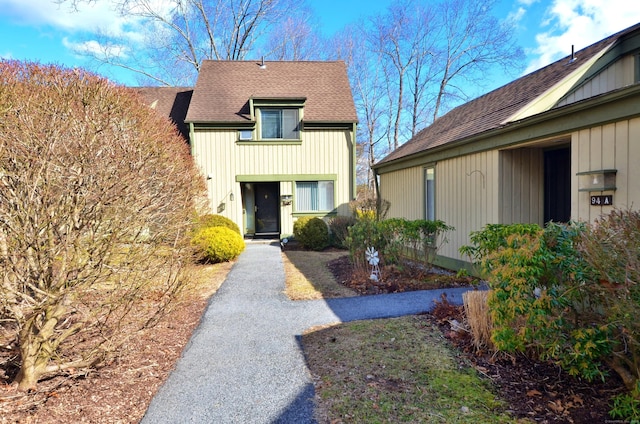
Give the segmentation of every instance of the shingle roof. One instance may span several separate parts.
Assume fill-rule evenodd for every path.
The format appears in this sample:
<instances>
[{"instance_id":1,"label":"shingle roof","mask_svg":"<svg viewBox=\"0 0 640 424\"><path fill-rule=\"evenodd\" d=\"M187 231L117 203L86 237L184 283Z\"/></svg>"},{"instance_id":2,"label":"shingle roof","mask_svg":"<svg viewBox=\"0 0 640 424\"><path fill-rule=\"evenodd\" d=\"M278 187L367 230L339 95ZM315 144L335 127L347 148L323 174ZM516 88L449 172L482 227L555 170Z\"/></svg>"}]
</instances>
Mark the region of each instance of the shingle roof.
<instances>
[{"instance_id":1,"label":"shingle roof","mask_svg":"<svg viewBox=\"0 0 640 424\"><path fill-rule=\"evenodd\" d=\"M142 96L147 104L163 116L169 117L178 128L183 137L187 140L189 139L189 132L188 127L185 123L185 119L193 93L193 89L189 87L135 87L134 89Z\"/></svg>"},{"instance_id":2,"label":"shingle roof","mask_svg":"<svg viewBox=\"0 0 640 424\"><path fill-rule=\"evenodd\" d=\"M623 36L640 28L640 23L604 39L575 53L575 57L573 61L566 57L456 108L439 118L431 125L420 131L411 139L377 163L376 166L426 151L430 149L448 144L504 126L506 120L573 72L600 52Z\"/></svg>"},{"instance_id":3,"label":"shingle roof","mask_svg":"<svg viewBox=\"0 0 640 424\"><path fill-rule=\"evenodd\" d=\"M273 62L267 61L263 70L259 61L204 61L200 70L193 97L186 118L186 122L205 123L231 123L246 122L250 120L248 104L250 98L306 98L304 109L304 122L357 122L357 117L344 62L284 61Z\"/></svg>"}]
</instances>

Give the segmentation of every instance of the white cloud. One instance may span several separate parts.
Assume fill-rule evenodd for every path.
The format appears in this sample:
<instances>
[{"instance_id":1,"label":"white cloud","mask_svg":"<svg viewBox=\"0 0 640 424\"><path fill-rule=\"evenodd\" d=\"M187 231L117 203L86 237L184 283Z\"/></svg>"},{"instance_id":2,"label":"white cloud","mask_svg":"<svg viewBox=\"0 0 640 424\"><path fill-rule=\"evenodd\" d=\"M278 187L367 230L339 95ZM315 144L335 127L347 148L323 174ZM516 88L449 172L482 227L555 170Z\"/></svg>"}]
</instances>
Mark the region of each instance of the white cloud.
<instances>
[{"instance_id":1,"label":"white cloud","mask_svg":"<svg viewBox=\"0 0 640 424\"><path fill-rule=\"evenodd\" d=\"M545 12L546 16L541 26L542 31L535 36L537 46L530 52L535 58L529 65L525 72L530 72L547 65L571 53L571 46L574 45L576 50L586 47L604 38L628 27L640 22L640 2L627 0L554 0Z\"/></svg>"},{"instance_id":2,"label":"white cloud","mask_svg":"<svg viewBox=\"0 0 640 424\"><path fill-rule=\"evenodd\" d=\"M139 39L138 30L142 23L142 19L131 11L124 16L117 11L112 0L80 1L75 10L72 6L72 0L65 0L60 4L55 0L0 0L0 14L11 19L17 24L24 26L47 26L59 31L69 34L86 33L99 33L117 37L122 37L134 40ZM169 16L175 6L175 0L150 0L150 4L154 9L165 16Z\"/></svg>"},{"instance_id":3,"label":"white cloud","mask_svg":"<svg viewBox=\"0 0 640 424\"><path fill-rule=\"evenodd\" d=\"M507 21L511 21L516 23L521 21L525 15L526 13L526 9L522 7L519 7L515 12L511 12L507 17Z\"/></svg>"},{"instance_id":4,"label":"white cloud","mask_svg":"<svg viewBox=\"0 0 640 424\"><path fill-rule=\"evenodd\" d=\"M127 23L127 19L121 18L108 1L100 0L90 4L80 3L77 11L72 8L70 1L60 4L50 0L0 0L0 9L3 15L12 17L15 22L27 26L50 26L56 29L68 32L93 31L97 28L107 29L114 32L119 32Z\"/></svg>"},{"instance_id":5,"label":"white cloud","mask_svg":"<svg viewBox=\"0 0 640 424\"><path fill-rule=\"evenodd\" d=\"M62 41L65 47L70 50L81 55L101 57L105 56L125 58L127 57L128 47L120 45L107 43L102 43L96 40L92 40L80 42L75 42L71 41L65 36Z\"/></svg>"}]
</instances>

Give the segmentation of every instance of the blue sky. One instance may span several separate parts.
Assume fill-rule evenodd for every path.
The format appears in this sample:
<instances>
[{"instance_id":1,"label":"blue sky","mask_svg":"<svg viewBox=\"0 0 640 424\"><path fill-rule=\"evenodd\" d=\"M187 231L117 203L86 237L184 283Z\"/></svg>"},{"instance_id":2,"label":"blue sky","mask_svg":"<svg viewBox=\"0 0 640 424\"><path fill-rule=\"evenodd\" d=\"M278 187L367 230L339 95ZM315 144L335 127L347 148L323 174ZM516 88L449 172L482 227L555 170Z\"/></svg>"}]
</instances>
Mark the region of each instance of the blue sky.
<instances>
[{"instance_id":1,"label":"blue sky","mask_svg":"<svg viewBox=\"0 0 640 424\"><path fill-rule=\"evenodd\" d=\"M75 53L73 49L92 48L99 42L91 36L101 29L118 32L126 32L135 41L135 23L116 15L105 0L96 0L92 5L81 5L79 12L72 12L67 5L58 5L52 0L0 0L0 57L49 63L56 63L71 67L88 65L87 60ZM570 53L571 45L579 49L640 21L640 0L501 0L496 14L499 19L514 19L517 23L517 37L527 56L526 72L532 71L548 64ZM322 31L329 35L359 17L367 17L386 8L392 0L309 0L309 4L316 13ZM102 68L96 71L123 84L135 85L135 80L130 74L112 69Z\"/></svg>"}]
</instances>

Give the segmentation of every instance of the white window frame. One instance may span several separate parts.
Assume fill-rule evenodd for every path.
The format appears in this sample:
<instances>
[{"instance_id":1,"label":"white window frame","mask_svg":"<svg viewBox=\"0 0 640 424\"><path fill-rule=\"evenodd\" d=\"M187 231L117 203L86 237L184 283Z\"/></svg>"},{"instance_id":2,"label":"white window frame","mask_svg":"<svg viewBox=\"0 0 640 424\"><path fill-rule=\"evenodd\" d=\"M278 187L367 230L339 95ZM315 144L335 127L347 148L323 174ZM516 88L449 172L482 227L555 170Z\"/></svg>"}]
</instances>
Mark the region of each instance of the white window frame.
<instances>
[{"instance_id":1,"label":"white window frame","mask_svg":"<svg viewBox=\"0 0 640 424\"><path fill-rule=\"evenodd\" d=\"M318 181L296 181L295 186L295 208L296 212L332 212L335 208L335 181L331 180L320 180Z\"/></svg>"},{"instance_id":2,"label":"white window frame","mask_svg":"<svg viewBox=\"0 0 640 424\"><path fill-rule=\"evenodd\" d=\"M435 205L436 198L435 193L435 165L433 165L424 167L424 184L425 206L425 220L435 221L436 217L435 210L436 210Z\"/></svg>"}]
</instances>

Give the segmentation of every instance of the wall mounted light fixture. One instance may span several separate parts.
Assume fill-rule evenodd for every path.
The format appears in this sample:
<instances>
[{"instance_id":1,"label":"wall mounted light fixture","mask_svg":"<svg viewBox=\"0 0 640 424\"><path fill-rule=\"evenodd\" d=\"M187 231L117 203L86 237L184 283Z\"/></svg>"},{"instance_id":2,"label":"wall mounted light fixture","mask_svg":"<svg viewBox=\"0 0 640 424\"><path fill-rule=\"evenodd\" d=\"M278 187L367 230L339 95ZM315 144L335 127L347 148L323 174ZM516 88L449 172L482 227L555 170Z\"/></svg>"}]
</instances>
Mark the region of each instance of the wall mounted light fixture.
<instances>
[{"instance_id":1,"label":"wall mounted light fixture","mask_svg":"<svg viewBox=\"0 0 640 424\"><path fill-rule=\"evenodd\" d=\"M579 178L579 191L585 191L589 192L598 191L616 191L616 176L617 170L613 169L606 169L604 170L599 170L580 172L576 174Z\"/></svg>"}]
</instances>

